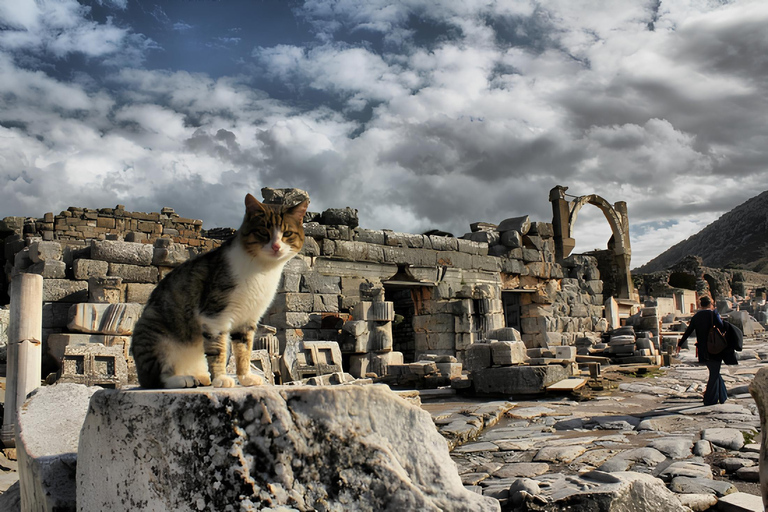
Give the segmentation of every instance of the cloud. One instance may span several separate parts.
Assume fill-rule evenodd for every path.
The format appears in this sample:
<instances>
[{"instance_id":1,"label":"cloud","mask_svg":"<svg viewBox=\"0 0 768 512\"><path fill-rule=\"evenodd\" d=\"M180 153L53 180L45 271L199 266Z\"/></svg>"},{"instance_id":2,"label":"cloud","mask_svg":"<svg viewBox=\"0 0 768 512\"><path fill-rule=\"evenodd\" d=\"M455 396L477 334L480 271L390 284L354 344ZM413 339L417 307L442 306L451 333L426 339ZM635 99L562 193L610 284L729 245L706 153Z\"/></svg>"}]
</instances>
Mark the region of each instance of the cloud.
<instances>
[{"instance_id":1,"label":"cloud","mask_svg":"<svg viewBox=\"0 0 768 512\"><path fill-rule=\"evenodd\" d=\"M0 34L0 213L38 215L73 205L101 207L119 202L139 211L171 206L184 216L203 218L207 226L240 224L244 192L257 192L263 186L304 188L312 194L312 210L349 206L360 209L361 226L416 232L436 227L462 235L473 221L496 222L526 213L536 220L551 220L548 190L560 183L575 195L597 193L610 202L628 202L634 265L641 264L768 186L766 108L766 39L761 35L768 13L763 2L580 2L549 0L540 2L440 1L369 2L309 0L294 9L298 22L306 22L316 39L259 43L238 75L217 78L180 69L146 69L144 57L157 46L120 15L131 10L123 0L101 3L113 10L113 21L90 20L88 7L71 0L22 2L13 11L0 5L0 20L7 29ZM577 225L577 243L586 250L605 246L610 233L601 213L582 210ZM63 78L52 72L61 61L77 56L96 62L92 73ZM195 37L197 22L193 17L175 24L176 37ZM168 29L175 27L159 7L150 13ZM217 44L244 45L240 33Z\"/></svg>"},{"instance_id":2,"label":"cloud","mask_svg":"<svg viewBox=\"0 0 768 512\"><path fill-rule=\"evenodd\" d=\"M91 8L74 0L18 0L12 4L6 3L0 6L0 23L4 28L0 33L0 49L21 55L50 56L58 60L64 59L73 54L80 54L88 58L99 58L112 65L138 64L143 61L145 51L156 47L155 43L141 34L134 34L128 29L116 26L108 17L106 24L87 19ZM120 9L126 9L126 2L117 0L107 4Z\"/></svg>"}]
</instances>

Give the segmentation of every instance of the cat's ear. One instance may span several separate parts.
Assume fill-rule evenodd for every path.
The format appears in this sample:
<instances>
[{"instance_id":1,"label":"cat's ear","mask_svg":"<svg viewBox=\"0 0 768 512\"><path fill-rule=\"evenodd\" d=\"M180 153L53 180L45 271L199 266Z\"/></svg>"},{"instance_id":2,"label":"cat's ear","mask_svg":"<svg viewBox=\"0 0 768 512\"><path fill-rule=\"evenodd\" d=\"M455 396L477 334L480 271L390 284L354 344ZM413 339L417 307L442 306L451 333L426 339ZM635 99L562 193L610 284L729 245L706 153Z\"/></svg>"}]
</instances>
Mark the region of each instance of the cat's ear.
<instances>
[{"instance_id":1,"label":"cat's ear","mask_svg":"<svg viewBox=\"0 0 768 512\"><path fill-rule=\"evenodd\" d=\"M262 203L260 203L252 194L248 193L245 198L246 215L251 216L260 211L264 211L264 207Z\"/></svg>"},{"instance_id":2,"label":"cat's ear","mask_svg":"<svg viewBox=\"0 0 768 512\"><path fill-rule=\"evenodd\" d=\"M305 201L301 203L286 210L286 215L294 217L298 222L303 222L304 217L307 211L309 203L309 200L305 200Z\"/></svg>"}]
</instances>

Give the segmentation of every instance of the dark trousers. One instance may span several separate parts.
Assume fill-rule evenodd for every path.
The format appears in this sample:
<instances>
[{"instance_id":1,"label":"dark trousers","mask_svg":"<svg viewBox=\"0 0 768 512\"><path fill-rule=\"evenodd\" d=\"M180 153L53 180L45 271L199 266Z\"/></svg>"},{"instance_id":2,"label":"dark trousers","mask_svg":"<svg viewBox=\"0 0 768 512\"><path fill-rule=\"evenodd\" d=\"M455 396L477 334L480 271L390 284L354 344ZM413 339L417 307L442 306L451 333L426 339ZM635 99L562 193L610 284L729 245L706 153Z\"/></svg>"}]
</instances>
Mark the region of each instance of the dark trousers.
<instances>
[{"instance_id":1,"label":"dark trousers","mask_svg":"<svg viewBox=\"0 0 768 512\"><path fill-rule=\"evenodd\" d=\"M727 399L727 390L724 382L720 374L722 360L713 358L705 362L709 371L709 376L705 393L703 398L705 406L710 405L714 405L720 403L724 403Z\"/></svg>"}]
</instances>

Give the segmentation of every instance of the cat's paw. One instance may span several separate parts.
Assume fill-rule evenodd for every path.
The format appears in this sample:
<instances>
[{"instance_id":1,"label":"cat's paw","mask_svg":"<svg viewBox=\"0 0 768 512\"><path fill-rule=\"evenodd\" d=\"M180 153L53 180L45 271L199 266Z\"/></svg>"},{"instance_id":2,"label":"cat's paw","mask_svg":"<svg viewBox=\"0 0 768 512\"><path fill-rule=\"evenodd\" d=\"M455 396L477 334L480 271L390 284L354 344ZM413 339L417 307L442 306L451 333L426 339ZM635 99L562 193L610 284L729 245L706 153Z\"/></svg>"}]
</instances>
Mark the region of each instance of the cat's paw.
<instances>
[{"instance_id":1,"label":"cat's paw","mask_svg":"<svg viewBox=\"0 0 768 512\"><path fill-rule=\"evenodd\" d=\"M196 377L189 375L176 375L164 379L164 387L167 389L192 388L201 385L201 382Z\"/></svg>"},{"instance_id":2,"label":"cat's paw","mask_svg":"<svg viewBox=\"0 0 768 512\"><path fill-rule=\"evenodd\" d=\"M252 373L242 375L238 375L238 380L241 386L258 386L263 384L263 379L260 375Z\"/></svg>"},{"instance_id":3,"label":"cat's paw","mask_svg":"<svg viewBox=\"0 0 768 512\"><path fill-rule=\"evenodd\" d=\"M211 379L209 375L207 374L204 374L196 376L196 378L199 382L200 387L201 386L210 386L211 384Z\"/></svg>"},{"instance_id":4,"label":"cat's paw","mask_svg":"<svg viewBox=\"0 0 768 512\"><path fill-rule=\"evenodd\" d=\"M226 375L221 375L214 378L211 385L215 388L227 388L235 386L235 381L233 378Z\"/></svg>"}]
</instances>

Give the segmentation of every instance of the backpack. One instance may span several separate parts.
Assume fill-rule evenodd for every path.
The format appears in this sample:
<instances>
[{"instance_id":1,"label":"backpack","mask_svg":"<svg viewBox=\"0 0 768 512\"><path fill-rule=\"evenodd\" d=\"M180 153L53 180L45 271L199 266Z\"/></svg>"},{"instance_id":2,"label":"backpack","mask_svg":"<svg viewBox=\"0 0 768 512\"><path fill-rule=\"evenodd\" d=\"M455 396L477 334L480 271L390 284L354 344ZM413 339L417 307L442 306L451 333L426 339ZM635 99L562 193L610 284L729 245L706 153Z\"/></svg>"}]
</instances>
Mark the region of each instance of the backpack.
<instances>
[{"instance_id":1,"label":"backpack","mask_svg":"<svg viewBox=\"0 0 768 512\"><path fill-rule=\"evenodd\" d=\"M714 321L715 317L714 310L712 313L712 325L709 331L707 341L707 353L715 355L722 353L727 348L728 344L724 333L717 328Z\"/></svg>"}]
</instances>

